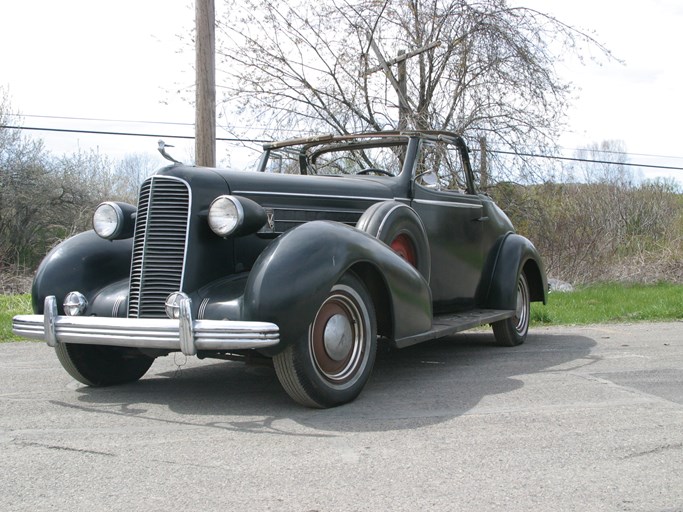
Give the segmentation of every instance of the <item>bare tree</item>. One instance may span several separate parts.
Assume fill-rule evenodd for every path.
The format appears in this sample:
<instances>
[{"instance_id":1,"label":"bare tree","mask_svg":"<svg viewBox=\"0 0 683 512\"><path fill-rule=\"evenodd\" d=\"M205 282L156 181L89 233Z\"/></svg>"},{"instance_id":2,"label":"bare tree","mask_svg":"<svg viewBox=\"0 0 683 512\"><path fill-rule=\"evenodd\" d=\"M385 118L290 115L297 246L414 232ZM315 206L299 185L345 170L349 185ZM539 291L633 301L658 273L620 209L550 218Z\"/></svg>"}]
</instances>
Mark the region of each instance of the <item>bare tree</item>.
<instances>
[{"instance_id":1,"label":"bare tree","mask_svg":"<svg viewBox=\"0 0 683 512\"><path fill-rule=\"evenodd\" d=\"M587 183L607 183L628 185L634 183L637 178L628 163L628 158L625 143L620 140L604 140L599 143L593 143L576 151L575 157L581 161L572 165L573 176Z\"/></svg>"},{"instance_id":2,"label":"bare tree","mask_svg":"<svg viewBox=\"0 0 683 512\"><path fill-rule=\"evenodd\" d=\"M115 163L113 167L113 181L109 196L109 200L119 200L133 204L137 203L139 187L143 181L153 173L158 167L158 159L154 158L146 153L126 154L122 160Z\"/></svg>"},{"instance_id":3,"label":"bare tree","mask_svg":"<svg viewBox=\"0 0 683 512\"><path fill-rule=\"evenodd\" d=\"M571 88L555 73L555 65L562 57L592 46L607 57L609 52L590 37L552 17L532 9L508 6L506 0L300 0L296 2L280 0L226 0L217 28L218 83L223 93L224 109L235 122L227 128L242 136L247 126L253 135L271 137L325 130L341 133L399 127L399 106L403 106L406 127L417 129L453 130L477 140L485 135L490 148L511 148L519 152L551 147L564 116ZM396 67L381 65L403 52L416 54L402 61L406 80L398 80Z\"/></svg>"},{"instance_id":4,"label":"bare tree","mask_svg":"<svg viewBox=\"0 0 683 512\"><path fill-rule=\"evenodd\" d=\"M42 142L23 137L19 130L0 128L0 271L19 265L32 266L31 253L36 246L41 246L43 229L35 222L49 206L41 199L53 188L47 168L47 155L43 148ZM16 115L12 112L8 95L5 90L0 89L0 125L16 125Z\"/></svg>"}]
</instances>

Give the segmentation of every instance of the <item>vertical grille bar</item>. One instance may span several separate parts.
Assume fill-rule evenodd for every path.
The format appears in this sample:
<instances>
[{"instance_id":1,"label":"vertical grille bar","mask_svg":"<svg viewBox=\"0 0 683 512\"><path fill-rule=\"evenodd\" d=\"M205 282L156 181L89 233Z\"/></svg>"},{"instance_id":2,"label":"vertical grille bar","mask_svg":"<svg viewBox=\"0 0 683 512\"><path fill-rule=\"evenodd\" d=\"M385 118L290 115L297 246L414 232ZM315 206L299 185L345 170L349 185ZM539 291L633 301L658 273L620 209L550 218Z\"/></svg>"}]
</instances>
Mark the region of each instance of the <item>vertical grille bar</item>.
<instances>
[{"instance_id":1,"label":"vertical grille bar","mask_svg":"<svg viewBox=\"0 0 683 512\"><path fill-rule=\"evenodd\" d=\"M164 303L168 294L182 289L188 224L190 208L190 194L188 184L180 179L164 176L153 176L143 183L140 193L135 230L131 272L128 316L132 318L166 318Z\"/></svg>"}]
</instances>

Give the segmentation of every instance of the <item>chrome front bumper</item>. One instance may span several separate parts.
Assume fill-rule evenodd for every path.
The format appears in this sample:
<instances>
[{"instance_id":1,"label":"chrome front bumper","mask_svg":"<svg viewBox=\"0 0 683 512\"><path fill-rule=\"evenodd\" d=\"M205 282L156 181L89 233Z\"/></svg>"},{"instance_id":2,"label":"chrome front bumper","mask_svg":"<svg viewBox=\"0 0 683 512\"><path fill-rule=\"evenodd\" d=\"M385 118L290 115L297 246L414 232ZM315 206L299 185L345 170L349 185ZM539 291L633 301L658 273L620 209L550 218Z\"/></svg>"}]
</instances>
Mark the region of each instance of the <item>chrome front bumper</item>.
<instances>
[{"instance_id":1,"label":"chrome front bumper","mask_svg":"<svg viewBox=\"0 0 683 512\"><path fill-rule=\"evenodd\" d=\"M55 296L50 296L45 299L44 315L18 315L13 318L13 331L16 335L32 339L45 340L49 346L55 347L59 343L72 343L156 349L181 350L185 355L196 355L198 351L223 351L264 348L279 344L279 329L276 324L265 322L194 320L191 314L191 302L189 298L181 301L179 320L158 319L111 318L88 316L58 316Z\"/></svg>"}]
</instances>

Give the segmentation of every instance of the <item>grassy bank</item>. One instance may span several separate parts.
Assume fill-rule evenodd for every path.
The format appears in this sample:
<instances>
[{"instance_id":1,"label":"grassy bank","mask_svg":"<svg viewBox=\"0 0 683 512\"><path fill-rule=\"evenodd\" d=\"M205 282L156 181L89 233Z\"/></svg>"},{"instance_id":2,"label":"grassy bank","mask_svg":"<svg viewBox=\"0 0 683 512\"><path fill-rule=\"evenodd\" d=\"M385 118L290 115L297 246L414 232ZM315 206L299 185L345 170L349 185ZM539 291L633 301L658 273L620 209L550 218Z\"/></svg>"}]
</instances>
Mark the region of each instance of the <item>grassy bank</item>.
<instances>
[{"instance_id":1,"label":"grassy bank","mask_svg":"<svg viewBox=\"0 0 683 512\"><path fill-rule=\"evenodd\" d=\"M549 325L588 324L614 322L660 321L683 320L683 285L661 283L656 285L640 285L606 284L595 285L568 293L550 293L548 305L532 304L532 325Z\"/></svg>"},{"instance_id":2,"label":"grassy bank","mask_svg":"<svg viewBox=\"0 0 683 512\"><path fill-rule=\"evenodd\" d=\"M0 295L0 342L9 341L17 341L22 339L13 335L11 329L11 323L13 315L22 314L31 314L31 302L30 295L25 295Z\"/></svg>"},{"instance_id":3,"label":"grassy bank","mask_svg":"<svg viewBox=\"0 0 683 512\"><path fill-rule=\"evenodd\" d=\"M550 293L548 305L532 304L532 325L549 325L590 324L612 322L658 321L683 320L683 285L662 283L655 285L636 285L608 284L596 285L568 293ZM14 315L31 313L30 295L0 295L0 342L19 340L11 332L11 320Z\"/></svg>"}]
</instances>

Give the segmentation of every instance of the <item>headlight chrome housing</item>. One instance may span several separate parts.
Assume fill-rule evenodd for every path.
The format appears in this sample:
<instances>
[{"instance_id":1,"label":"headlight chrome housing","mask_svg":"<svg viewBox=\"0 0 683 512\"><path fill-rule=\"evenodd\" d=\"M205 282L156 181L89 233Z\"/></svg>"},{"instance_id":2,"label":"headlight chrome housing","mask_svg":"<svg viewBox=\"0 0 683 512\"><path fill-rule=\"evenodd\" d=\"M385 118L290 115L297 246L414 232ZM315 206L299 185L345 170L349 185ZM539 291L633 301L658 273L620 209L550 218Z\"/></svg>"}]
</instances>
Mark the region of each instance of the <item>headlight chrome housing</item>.
<instances>
[{"instance_id":1,"label":"headlight chrome housing","mask_svg":"<svg viewBox=\"0 0 683 512\"><path fill-rule=\"evenodd\" d=\"M126 203L114 202L103 202L95 209L92 222L93 228L97 235L108 240L112 240L129 238L133 235L134 229L134 215L136 211L135 207Z\"/></svg>"},{"instance_id":2,"label":"headlight chrome housing","mask_svg":"<svg viewBox=\"0 0 683 512\"><path fill-rule=\"evenodd\" d=\"M123 213L121 209L116 203L110 202L104 202L97 207L93 215L93 227L96 233L101 237L107 239L114 239L121 231L123 224Z\"/></svg>"},{"instance_id":3,"label":"headlight chrome housing","mask_svg":"<svg viewBox=\"0 0 683 512\"><path fill-rule=\"evenodd\" d=\"M245 213L239 200L233 196L227 195L223 195L216 198L210 205L208 217L208 222L211 229L214 233L222 237L226 237L232 234L241 226L244 221Z\"/></svg>"},{"instance_id":4,"label":"headlight chrome housing","mask_svg":"<svg viewBox=\"0 0 683 512\"><path fill-rule=\"evenodd\" d=\"M81 293L76 291L72 291L67 294L65 298L63 303L64 311L67 316L79 316L84 314L88 306L88 302L85 296Z\"/></svg>"},{"instance_id":5,"label":"headlight chrome housing","mask_svg":"<svg viewBox=\"0 0 683 512\"><path fill-rule=\"evenodd\" d=\"M224 238L231 236L240 236L256 232L266 223L267 219L266 210L253 200L241 196L225 195L221 195L214 200L209 207L208 216L208 223L210 228L215 234Z\"/></svg>"}]
</instances>

